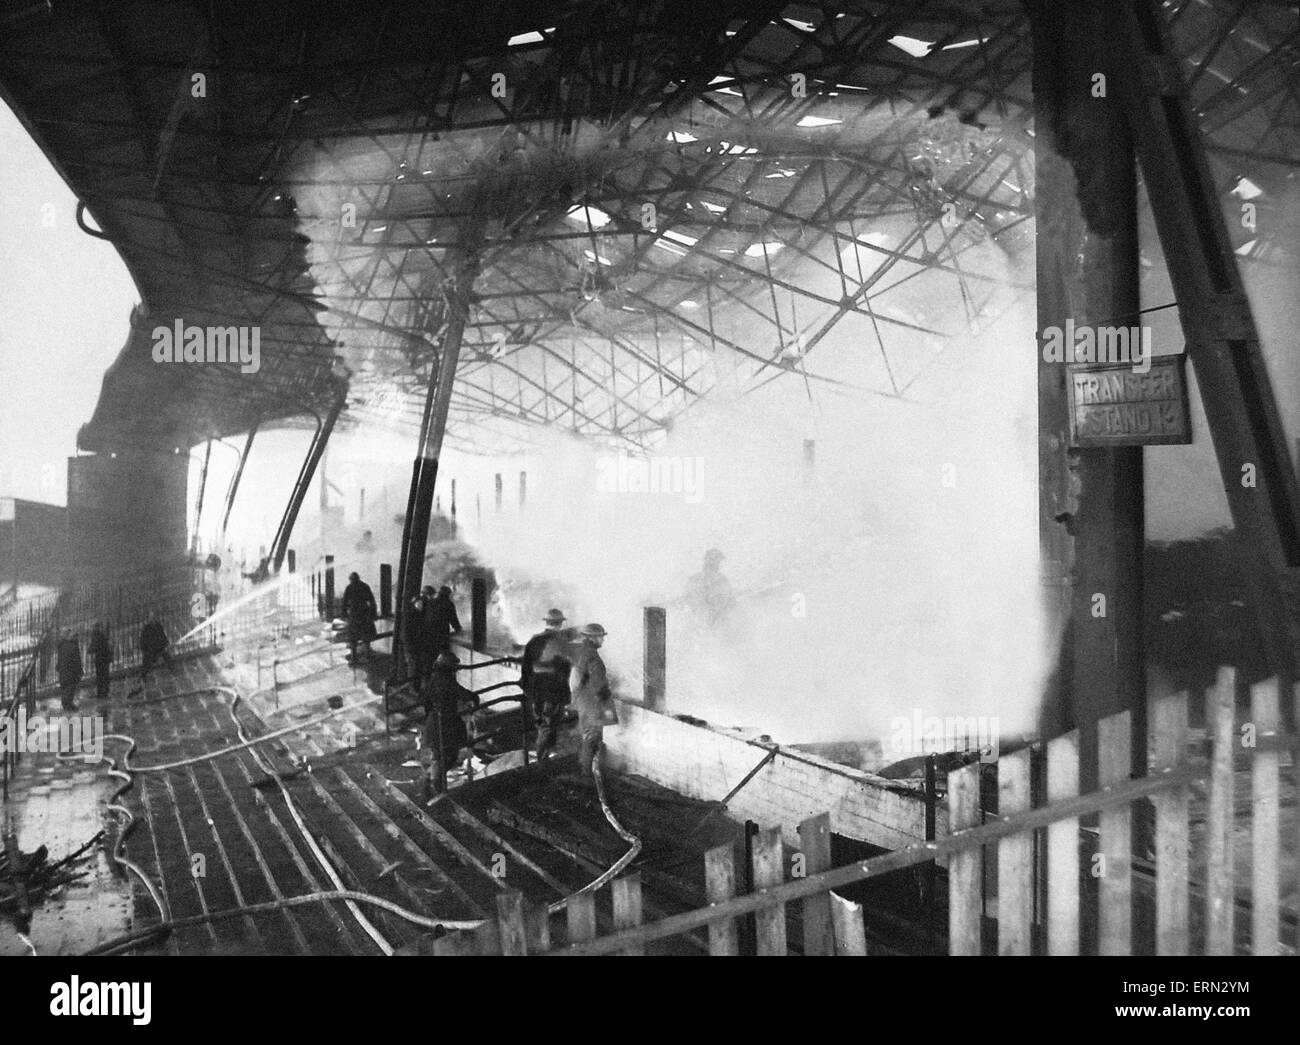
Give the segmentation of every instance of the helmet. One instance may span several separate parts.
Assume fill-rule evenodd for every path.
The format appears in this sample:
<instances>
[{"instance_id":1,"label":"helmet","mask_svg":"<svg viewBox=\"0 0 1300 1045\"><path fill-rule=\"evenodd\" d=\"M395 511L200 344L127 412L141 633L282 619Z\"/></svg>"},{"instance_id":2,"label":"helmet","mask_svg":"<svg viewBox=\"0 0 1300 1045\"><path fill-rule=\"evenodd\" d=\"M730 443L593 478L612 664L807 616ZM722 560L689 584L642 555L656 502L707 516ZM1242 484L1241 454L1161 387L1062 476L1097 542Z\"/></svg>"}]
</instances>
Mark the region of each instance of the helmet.
<instances>
[{"instance_id":1,"label":"helmet","mask_svg":"<svg viewBox=\"0 0 1300 1045\"><path fill-rule=\"evenodd\" d=\"M544 619L545 623L558 626L564 623L566 619L565 615L557 608L553 608L549 610Z\"/></svg>"},{"instance_id":2,"label":"helmet","mask_svg":"<svg viewBox=\"0 0 1300 1045\"><path fill-rule=\"evenodd\" d=\"M459 658L453 653L445 651L439 654L434 662L434 666L444 668L459 666L460 662Z\"/></svg>"},{"instance_id":3,"label":"helmet","mask_svg":"<svg viewBox=\"0 0 1300 1045\"><path fill-rule=\"evenodd\" d=\"M441 596L451 596L451 589L448 585L444 585L439 588L438 594Z\"/></svg>"},{"instance_id":4,"label":"helmet","mask_svg":"<svg viewBox=\"0 0 1300 1045\"><path fill-rule=\"evenodd\" d=\"M585 637L593 637L604 638L607 634L606 630L598 623L589 623L582 628L580 634Z\"/></svg>"},{"instance_id":5,"label":"helmet","mask_svg":"<svg viewBox=\"0 0 1300 1045\"><path fill-rule=\"evenodd\" d=\"M421 596L426 597L430 597L434 595L434 588L430 585L425 585L421 590Z\"/></svg>"}]
</instances>

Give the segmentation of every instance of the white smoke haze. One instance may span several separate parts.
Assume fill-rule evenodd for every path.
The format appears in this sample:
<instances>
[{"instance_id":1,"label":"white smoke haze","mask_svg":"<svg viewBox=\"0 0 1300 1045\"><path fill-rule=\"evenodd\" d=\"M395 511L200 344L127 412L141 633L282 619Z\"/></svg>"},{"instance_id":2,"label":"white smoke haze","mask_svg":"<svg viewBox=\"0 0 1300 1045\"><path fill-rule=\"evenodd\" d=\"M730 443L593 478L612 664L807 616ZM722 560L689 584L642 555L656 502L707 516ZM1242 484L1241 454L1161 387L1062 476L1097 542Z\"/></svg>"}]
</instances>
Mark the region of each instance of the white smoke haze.
<instances>
[{"instance_id":1,"label":"white smoke haze","mask_svg":"<svg viewBox=\"0 0 1300 1045\"><path fill-rule=\"evenodd\" d=\"M689 467L694 489L653 493L608 489L617 451L556 431L526 430L530 454L495 458L447 449L440 462L438 489L444 512L450 510L453 477L461 535L497 573L499 617L520 643L539 628L546 608L558 604L575 624L596 619L610 631L604 650L626 696L641 696L643 607L662 604L669 614L668 708L724 725L755 727L786 743L886 738L896 716L998 718L1005 735L1033 729L1049 657L1040 604L1036 478L1036 338L1031 291L998 290L977 333L965 317L998 279L1028 281L990 241L962 254L960 269L984 276L963 287L951 272L931 271L886 291L911 268L887 272L874 292L889 365L878 348L875 323L857 313L843 317L788 374L747 395L756 364L721 344L712 354L714 389L678 418L652 455ZM389 432L367 436L364 457L387 465L350 465L352 433L332 441L330 470L345 491L345 544L362 525L373 528L380 557L396 562L399 527L390 521L404 509L413 439ZM726 554L721 568L739 597L733 615L714 628L684 595L710 546ZM904 240L909 218L880 221L854 245L833 244L846 268L868 278ZM778 288L753 298L753 309L779 308L789 348L826 319L831 310ZM716 316L716 333L766 359L778 350L770 323L735 305ZM844 293L834 269L805 264L782 270L783 277L832 302ZM357 482L367 486L367 518L354 511ZM815 439L815 472L806 478L803 446ZM279 503L264 509L261 532L273 530ZM455 446L473 446L475 432L449 432ZM943 331L946 339L891 323L887 319ZM519 509L519 471L527 472L527 504ZM311 534L313 493L298 530ZM494 477L503 479L503 509L497 512ZM902 399L877 393L905 386Z\"/></svg>"},{"instance_id":2,"label":"white smoke haze","mask_svg":"<svg viewBox=\"0 0 1300 1045\"><path fill-rule=\"evenodd\" d=\"M598 619L610 632L603 651L629 697L641 696L643 606L665 605L669 616L668 708L722 725L758 727L785 742L883 738L896 715L997 717L1005 735L1032 730L1049 659L1039 603L1035 423L1036 343L1031 309L1007 297L1001 317L950 345L901 400L813 388L814 408L798 375L785 375L763 393L743 397L724 373L714 394L681 418L653 456L703 460L699 503L673 492L610 492L599 480L613 453L552 433L540 455L504 467L457 458L449 474L465 475L467 487L491 491L491 472L503 471L508 492L520 466L529 469L527 507L498 514L484 493L483 521L472 536L503 582L504 614L521 642L538 627L546 605L558 601L573 623ZM722 568L739 597L735 614L714 629L682 595L710 546L725 552ZM806 360L813 373L856 380L874 343L832 334ZM906 330L888 337L892 358L912 347L932 357L936 348ZM805 482L803 442L816 438L815 476ZM992 247L975 265L998 261Z\"/></svg>"}]
</instances>

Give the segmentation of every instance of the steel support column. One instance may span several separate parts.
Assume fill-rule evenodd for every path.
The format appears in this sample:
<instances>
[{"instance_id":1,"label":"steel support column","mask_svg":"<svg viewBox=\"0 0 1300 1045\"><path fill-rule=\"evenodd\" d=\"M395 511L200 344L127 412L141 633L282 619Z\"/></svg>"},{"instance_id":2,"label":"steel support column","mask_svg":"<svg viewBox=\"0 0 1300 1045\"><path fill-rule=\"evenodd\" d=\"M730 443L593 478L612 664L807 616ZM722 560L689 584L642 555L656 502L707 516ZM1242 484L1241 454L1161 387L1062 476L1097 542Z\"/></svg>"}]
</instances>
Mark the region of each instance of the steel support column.
<instances>
[{"instance_id":1,"label":"steel support column","mask_svg":"<svg viewBox=\"0 0 1300 1045\"><path fill-rule=\"evenodd\" d=\"M271 547L271 552L258 567L258 576L262 578L279 572L283 564L296 520L315 472L336 422L346 403L346 387L340 387L330 410L317 429L300 471Z\"/></svg>"},{"instance_id":2,"label":"steel support column","mask_svg":"<svg viewBox=\"0 0 1300 1045\"><path fill-rule=\"evenodd\" d=\"M191 554L196 555L199 549L199 533L208 477L213 439L211 437L206 441L205 453L197 493L195 510L194 529L191 541Z\"/></svg>"},{"instance_id":3,"label":"steel support column","mask_svg":"<svg viewBox=\"0 0 1300 1045\"><path fill-rule=\"evenodd\" d=\"M238 464L227 490L220 532L220 541L223 545L234 502L249 453L259 426L255 422L248 432L243 450L240 454Z\"/></svg>"},{"instance_id":4,"label":"steel support column","mask_svg":"<svg viewBox=\"0 0 1300 1045\"><path fill-rule=\"evenodd\" d=\"M447 302L446 320L436 374L427 391L418 451L413 463L407 510L403 527L393 640L392 678L405 678L404 627L407 608L421 587L430 518L433 506L438 465L468 311L469 297L477 270L477 260L470 256L444 288Z\"/></svg>"},{"instance_id":5,"label":"steel support column","mask_svg":"<svg viewBox=\"0 0 1300 1045\"><path fill-rule=\"evenodd\" d=\"M1069 449L1067 368L1063 363L1046 361L1038 352L1040 544L1047 608L1053 635L1059 636L1058 659L1042 711L1040 727L1048 737L1127 708L1133 712L1135 761L1144 759L1143 566L1143 447ZM1065 4L1044 0L1030 4L1034 51L1037 313L1039 330L1067 325L1128 326L1138 323L1139 287L1135 168L1129 132L1114 98L1093 96L1093 74L1109 74L1109 57L1098 39L1086 33L1090 11L1105 5L1099 0ZM1095 767L1095 733L1084 729L1084 767Z\"/></svg>"}]
</instances>

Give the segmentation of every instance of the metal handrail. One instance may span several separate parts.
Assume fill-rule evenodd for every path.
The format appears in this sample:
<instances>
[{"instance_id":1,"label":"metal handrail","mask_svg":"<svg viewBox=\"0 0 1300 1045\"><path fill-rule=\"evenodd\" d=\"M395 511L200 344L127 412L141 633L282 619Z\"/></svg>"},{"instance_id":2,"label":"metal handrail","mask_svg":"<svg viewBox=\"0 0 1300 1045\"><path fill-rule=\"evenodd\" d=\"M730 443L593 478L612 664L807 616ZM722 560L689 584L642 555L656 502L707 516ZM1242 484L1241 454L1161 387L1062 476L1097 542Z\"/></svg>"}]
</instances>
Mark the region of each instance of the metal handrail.
<instances>
[{"instance_id":1,"label":"metal handrail","mask_svg":"<svg viewBox=\"0 0 1300 1045\"><path fill-rule=\"evenodd\" d=\"M30 649L30 657L0 718L0 722L6 730L16 730L18 709L20 699L26 692L28 716L34 712L34 678L39 660L46 649L51 632L57 632L58 624L57 599L54 611L46 622L41 637ZM14 774L21 759L21 745L14 743L8 744L0 759L2 763L0 790L4 801L8 801L10 776ZM14 768L11 772L11 763Z\"/></svg>"}]
</instances>

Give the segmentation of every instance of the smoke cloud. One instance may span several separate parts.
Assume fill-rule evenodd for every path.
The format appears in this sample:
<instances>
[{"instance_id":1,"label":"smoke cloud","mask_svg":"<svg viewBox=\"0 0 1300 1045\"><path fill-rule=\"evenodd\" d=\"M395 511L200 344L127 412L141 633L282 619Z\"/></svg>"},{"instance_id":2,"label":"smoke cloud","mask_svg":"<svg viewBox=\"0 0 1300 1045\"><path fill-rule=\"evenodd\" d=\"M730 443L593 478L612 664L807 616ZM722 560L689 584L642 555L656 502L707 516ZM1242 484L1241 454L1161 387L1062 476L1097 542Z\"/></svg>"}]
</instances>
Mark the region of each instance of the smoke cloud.
<instances>
[{"instance_id":1,"label":"smoke cloud","mask_svg":"<svg viewBox=\"0 0 1300 1045\"><path fill-rule=\"evenodd\" d=\"M897 714L996 718L1004 735L1032 729L1048 660L1038 584L1034 333L1032 307L1009 291L988 306L982 330L942 342L911 331L887 335L890 357L916 377L903 399L850 391L785 375L757 395L740 391L748 372L721 358L716 391L681 418L649 458L637 461L551 433L538 454L507 463L458 457L452 466L466 490L485 490L481 526L461 508L475 540L502 580L502 612L521 642L536 628L547 605L557 601L573 621L598 620L611 632L603 649L627 696L641 696L642 607L661 604L669 612L668 697L670 709L726 725L757 727L783 742L883 738ZM860 383L876 346L847 325L822 341L804 363L816 375ZM717 624L685 593L711 546L726 554L721 568L738 597L733 613ZM495 471L511 475L515 466L528 472L528 503L498 512L488 502ZM1006 265L992 246L971 267ZM803 443L815 439L815 463L809 471ZM930 313L956 303L928 301Z\"/></svg>"}]
</instances>

